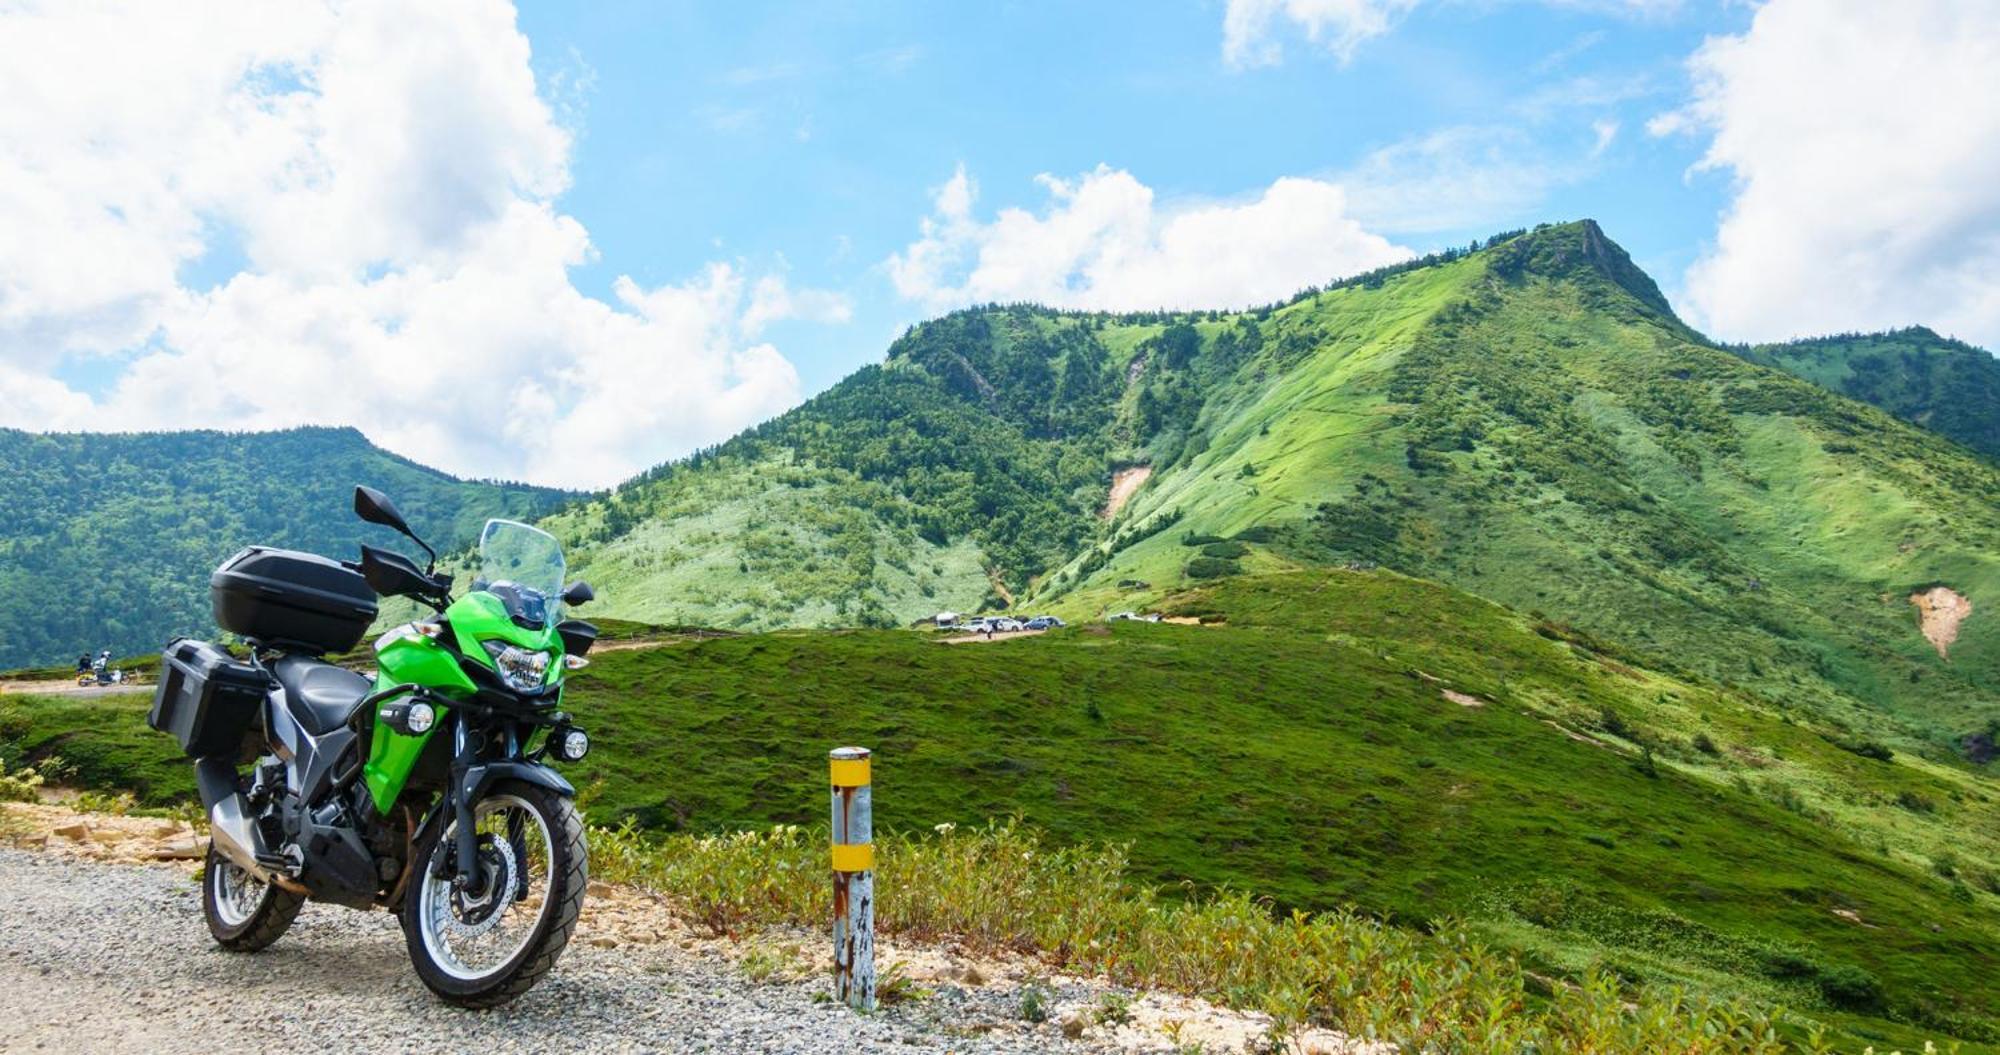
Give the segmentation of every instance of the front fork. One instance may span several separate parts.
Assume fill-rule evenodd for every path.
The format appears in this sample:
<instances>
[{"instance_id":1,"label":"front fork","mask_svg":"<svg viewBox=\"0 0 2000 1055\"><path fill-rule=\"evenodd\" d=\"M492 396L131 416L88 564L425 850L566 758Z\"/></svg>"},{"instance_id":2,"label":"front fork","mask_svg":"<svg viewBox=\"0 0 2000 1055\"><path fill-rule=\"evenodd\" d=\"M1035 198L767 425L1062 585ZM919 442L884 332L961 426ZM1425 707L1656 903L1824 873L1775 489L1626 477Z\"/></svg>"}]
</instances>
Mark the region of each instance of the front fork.
<instances>
[{"instance_id":1,"label":"front fork","mask_svg":"<svg viewBox=\"0 0 2000 1055\"><path fill-rule=\"evenodd\" d=\"M477 835L475 830L473 794L468 778L478 758L462 716L453 720L454 754L450 774L447 808L452 811L454 823L453 887L461 891L478 886Z\"/></svg>"},{"instance_id":2,"label":"front fork","mask_svg":"<svg viewBox=\"0 0 2000 1055\"><path fill-rule=\"evenodd\" d=\"M462 716L453 719L454 754L444 808L451 812L454 827L453 888L475 898L484 896L485 877L479 866L475 810L478 791L474 778L475 767L481 766L478 754L480 745L469 735ZM509 815L506 836L518 861L525 858L525 819L516 812ZM509 762L517 761L519 742L514 728L503 728L492 731L503 737L504 757ZM527 896L527 877L523 869L516 899ZM438 875L444 874L441 861Z\"/></svg>"}]
</instances>

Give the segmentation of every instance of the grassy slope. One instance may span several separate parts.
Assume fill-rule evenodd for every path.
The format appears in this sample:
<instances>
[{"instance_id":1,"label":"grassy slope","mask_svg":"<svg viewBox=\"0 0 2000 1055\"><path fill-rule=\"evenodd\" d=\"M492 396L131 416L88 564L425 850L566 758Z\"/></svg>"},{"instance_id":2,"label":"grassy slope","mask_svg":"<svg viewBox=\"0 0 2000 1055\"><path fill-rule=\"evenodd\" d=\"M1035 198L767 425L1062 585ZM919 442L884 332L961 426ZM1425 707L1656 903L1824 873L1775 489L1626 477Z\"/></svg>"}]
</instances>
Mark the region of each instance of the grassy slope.
<instances>
[{"instance_id":1,"label":"grassy slope","mask_svg":"<svg viewBox=\"0 0 2000 1055\"><path fill-rule=\"evenodd\" d=\"M850 740L877 748L880 821L904 829L1018 813L1064 838L1129 840L1144 875L1243 887L1297 906L1353 903L1406 922L1466 913L1546 967L1572 969L1600 960L1629 975L1830 1010L1823 982L1844 965L1873 973L1894 1016L1972 1033L1996 1026L1979 1012L2000 998L2000 901L1968 851L1953 882L1923 864L1964 830L1994 831L1992 795L1964 772L1904 757L1886 764L1847 753L1727 692L1625 667L1486 601L1392 574L1336 572L1240 579L1176 599L1179 611L1229 614L1230 627L1089 627L998 645L946 646L910 632L793 633L680 642L601 655L579 678L570 707L590 724L599 750L580 778L601 782L593 808L699 831L821 819L824 750ZM187 792L186 768L139 722L144 700L28 700L0 708L0 733L72 760L85 780L139 787L153 797ZM1904 793L1931 803L1933 813L1908 813L1892 804ZM1492 702L1472 709L1445 699L1446 686ZM1911 1034L1833 1017L1901 1043ZM1695 731L1715 741L1715 756L1689 746ZM1820 786L1846 789L1840 801L1815 798Z\"/></svg>"},{"instance_id":2,"label":"grassy slope","mask_svg":"<svg viewBox=\"0 0 2000 1055\"><path fill-rule=\"evenodd\" d=\"M1939 335L1921 326L1883 333L1846 335L1732 349L1751 361L1785 370L1829 389L1872 404L1896 416L1931 429L1988 456L2000 458L2000 364L1988 351Z\"/></svg>"},{"instance_id":3,"label":"grassy slope","mask_svg":"<svg viewBox=\"0 0 2000 1055\"><path fill-rule=\"evenodd\" d=\"M789 458L779 455L668 482L657 488L655 513L623 534L600 544L572 547L579 569L618 616L658 623L694 623L732 629L907 623L966 600L974 606L990 587L976 548L966 540L941 546L885 520L865 486L842 474L794 466ZM583 538L603 513L586 505L549 520L543 525L572 540Z\"/></svg>"},{"instance_id":4,"label":"grassy slope","mask_svg":"<svg viewBox=\"0 0 2000 1055\"><path fill-rule=\"evenodd\" d=\"M1880 726L1941 750L1998 717L1991 702L2000 687L2000 620L1970 618L1947 663L1920 637L1907 596L1915 586L1942 581L1975 599L2000 597L2000 472L1951 443L1708 346L1648 302L1643 276L1608 274L1623 257L1588 225L1565 225L1454 263L1296 303L1267 319L1265 352L1215 389L1201 423L1212 439L1198 456L1158 473L1121 518L1136 527L1178 516L1172 528L1125 546L1079 584L1059 573L1041 597L1076 615L1133 607L1187 583L1187 534L1230 536L1251 527L1280 528L1280 544L1253 552L1246 568L1287 567L1298 561L1371 559L1557 617L1638 649L1655 663L1755 687L1776 702L1863 729ZM1287 343L1311 345L1310 359L1291 365L1277 360ZM1119 588L1131 580L1152 584L1151 593Z\"/></svg>"}]
</instances>

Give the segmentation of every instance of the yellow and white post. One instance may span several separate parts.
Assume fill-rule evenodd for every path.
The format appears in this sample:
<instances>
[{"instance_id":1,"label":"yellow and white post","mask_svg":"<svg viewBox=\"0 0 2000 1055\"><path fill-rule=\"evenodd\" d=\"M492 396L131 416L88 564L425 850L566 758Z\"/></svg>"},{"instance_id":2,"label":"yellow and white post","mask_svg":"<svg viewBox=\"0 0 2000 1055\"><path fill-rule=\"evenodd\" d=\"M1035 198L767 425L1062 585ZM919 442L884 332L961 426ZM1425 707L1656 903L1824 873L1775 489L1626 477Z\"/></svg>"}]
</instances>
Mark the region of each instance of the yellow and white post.
<instances>
[{"instance_id":1,"label":"yellow and white post","mask_svg":"<svg viewBox=\"0 0 2000 1055\"><path fill-rule=\"evenodd\" d=\"M859 747L841 747L830 752L832 824L831 861L833 870L835 998L857 1009L871 1012L876 1009L876 976L874 960L874 901L870 751Z\"/></svg>"}]
</instances>

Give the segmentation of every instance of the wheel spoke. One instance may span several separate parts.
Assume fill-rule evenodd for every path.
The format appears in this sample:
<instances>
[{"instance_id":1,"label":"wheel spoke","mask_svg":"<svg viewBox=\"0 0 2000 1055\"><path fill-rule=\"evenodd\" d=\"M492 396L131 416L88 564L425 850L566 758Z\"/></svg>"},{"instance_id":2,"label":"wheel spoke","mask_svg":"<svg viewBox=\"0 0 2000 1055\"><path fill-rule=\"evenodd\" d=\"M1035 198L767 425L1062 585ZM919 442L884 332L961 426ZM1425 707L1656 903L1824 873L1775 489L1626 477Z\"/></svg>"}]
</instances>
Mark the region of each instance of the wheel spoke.
<instances>
[{"instance_id":1,"label":"wheel spoke","mask_svg":"<svg viewBox=\"0 0 2000 1055\"><path fill-rule=\"evenodd\" d=\"M483 801L475 810L474 830L478 840L478 860L484 874L483 890L453 891L451 869L441 878L425 871L418 915L424 945L444 973L469 981L492 976L506 969L531 942L548 910L545 896L554 855L548 822L539 812L515 796L498 796ZM434 846L433 855L456 853L456 831L448 828Z\"/></svg>"}]
</instances>

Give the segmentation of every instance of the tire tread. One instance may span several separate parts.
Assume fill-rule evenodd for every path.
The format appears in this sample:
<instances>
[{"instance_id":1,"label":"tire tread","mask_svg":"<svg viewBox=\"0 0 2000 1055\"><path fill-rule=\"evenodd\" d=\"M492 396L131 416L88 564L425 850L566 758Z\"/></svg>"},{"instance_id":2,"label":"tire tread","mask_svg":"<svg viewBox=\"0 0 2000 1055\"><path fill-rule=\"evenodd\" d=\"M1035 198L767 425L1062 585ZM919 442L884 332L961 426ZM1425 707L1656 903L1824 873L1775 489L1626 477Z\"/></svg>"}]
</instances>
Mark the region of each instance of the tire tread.
<instances>
[{"instance_id":1,"label":"tire tread","mask_svg":"<svg viewBox=\"0 0 2000 1055\"><path fill-rule=\"evenodd\" d=\"M582 819L574 804L539 787L509 781L494 788L494 792L505 791L535 802L551 822L551 839L562 846L567 865L561 884L562 894L540 943L531 956L496 986L468 993L451 992L436 985L423 967L424 953L415 906L416 884L412 884L405 901L404 926L412 959L418 961L419 975L444 1002L471 1009L489 1009L513 1001L537 984L554 966L570 940L579 917L587 886L587 850ZM434 840L409 867L425 867L435 846Z\"/></svg>"}]
</instances>

